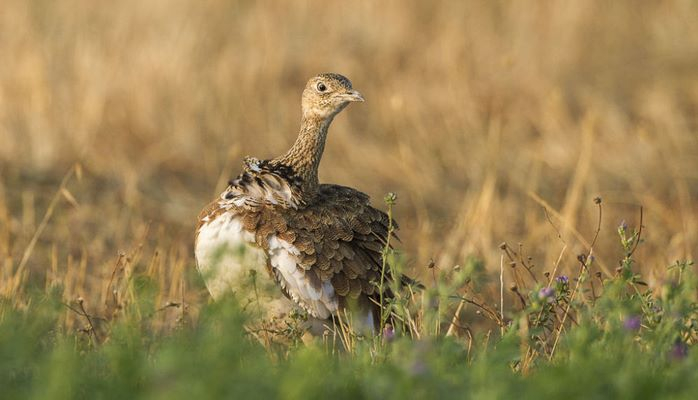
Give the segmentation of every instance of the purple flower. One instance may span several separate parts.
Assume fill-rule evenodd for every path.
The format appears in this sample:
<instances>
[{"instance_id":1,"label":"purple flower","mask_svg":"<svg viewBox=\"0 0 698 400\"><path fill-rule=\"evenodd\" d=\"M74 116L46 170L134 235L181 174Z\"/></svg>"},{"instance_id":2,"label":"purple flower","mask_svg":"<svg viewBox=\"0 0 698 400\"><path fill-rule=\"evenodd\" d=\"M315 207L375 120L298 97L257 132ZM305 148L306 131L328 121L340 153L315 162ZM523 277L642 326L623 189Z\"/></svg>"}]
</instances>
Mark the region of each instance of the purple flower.
<instances>
[{"instance_id":1,"label":"purple flower","mask_svg":"<svg viewBox=\"0 0 698 400\"><path fill-rule=\"evenodd\" d=\"M628 228L628 226L625 220L622 220L619 225L618 230L624 232L626 232Z\"/></svg>"},{"instance_id":2,"label":"purple flower","mask_svg":"<svg viewBox=\"0 0 698 400\"><path fill-rule=\"evenodd\" d=\"M670 350L669 355L670 359L678 361L684 359L688 354L688 347L683 341L677 340Z\"/></svg>"},{"instance_id":3,"label":"purple flower","mask_svg":"<svg viewBox=\"0 0 698 400\"><path fill-rule=\"evenodd\" d=\"M556 280L557 282L563 284L567 284L569 281L568 277L564 275L561 275L556 278Z\"/></svg>"},{"instance_id":4,"label":"purple flower","mask_svg":"<svg viewBox=\"0 0 698 400\"><path fill-rule=\"evenodd\" d=\"M383 337L386 342L389 342L393 340L395 336L395 332L393 326L390 324L386 324L383 330Z\"/></svg>"},{"instance_id":5,"label":"purple flower","mask_svg":"<svg viewBox=\"0 0 698 400\"><path fill-rule=\"evenodd\" d=\"M630 316L625 318L623 325L624 329L628 330L629 331L637 331L640 329L641 325L641 317L639 316Z\"/></svg>"},{"instance_id":6,"label":"purple flower","mask_svg":"<svg viewBox=\"0 0 698 400\"><path fill-rule=\"evenodd\" d=\"M553 288L549 287L544 287L539 290L538 295L539 299L543 300L549 303L550 303L554 302L555 298L555 291Z\"/></svg>"}]
</instances>

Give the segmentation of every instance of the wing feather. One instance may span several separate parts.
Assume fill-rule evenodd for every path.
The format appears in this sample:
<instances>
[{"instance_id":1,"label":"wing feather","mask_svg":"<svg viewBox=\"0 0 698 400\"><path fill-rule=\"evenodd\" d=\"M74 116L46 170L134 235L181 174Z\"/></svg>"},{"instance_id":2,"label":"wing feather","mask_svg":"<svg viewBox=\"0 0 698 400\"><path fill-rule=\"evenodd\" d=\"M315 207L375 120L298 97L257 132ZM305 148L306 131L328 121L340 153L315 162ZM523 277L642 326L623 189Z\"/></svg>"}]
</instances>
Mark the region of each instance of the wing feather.
<instances>
[{"instance_id":1,"label":"wing feather","mask_svg":"<svg viewBox=\"0 0 698 400\"><path fill-rule=\"evenodd\" d=\"M372 296L377 293L375 283L380 274L382 266L382 252L387 242L388 228L388 215L370 206L368 196L353 189L336 185L321 185L317 198L313 203L304 208L296 210L276 210L277 218L284 218L287 224L285 235L290 236L287 232L294 232L289 242L301 252L300 260L306 275L311 282L318 278L321 284L330 284L336 296L343 298L356 298L362 295ZM340 304L344 303L344 299L340 299Z\"/></svg>"},{"instance_id":2,"label":"wing feather","mask_svg":"<svg viewBox=\"0 0 698 400\"><path fill-rule=\"evenodd\" d=\"M213 218L218 210L232 211L240 215L243 228L254 235L255 243L269 253L273 247L277 263L296 263L294 269L285 269L282 274L275 270L274 275L282 289L304 308L318 315L325 315L339 305L347 304L346 299L377 295L376 280L381 276L382 252L388 242L389 218L385 213L371 206L367 195L351 188L335 185L320 185L317 194L310 200L302 197L288 167L275 165L267 161L246 158L244 171L235 180L231 181L219 200L215 201L201 213L200 219ZM289 253L281 258L278 252L282 248Z\"/></svg>"}]
</instances>

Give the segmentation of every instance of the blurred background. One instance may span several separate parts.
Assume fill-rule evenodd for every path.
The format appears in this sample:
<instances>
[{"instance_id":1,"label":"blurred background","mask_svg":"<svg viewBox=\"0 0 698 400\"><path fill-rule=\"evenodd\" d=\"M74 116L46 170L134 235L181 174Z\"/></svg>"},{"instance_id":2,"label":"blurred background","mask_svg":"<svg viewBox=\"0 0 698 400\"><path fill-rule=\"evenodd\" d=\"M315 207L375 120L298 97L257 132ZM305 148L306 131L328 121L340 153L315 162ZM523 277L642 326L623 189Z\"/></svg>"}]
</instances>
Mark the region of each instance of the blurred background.
<instances>
[{"instance_id":1,"label":"blurred background","mask_svg":"<svg viewBox=\"0 0 698 400\"><path fill-rule=\"evenodd\" d=\"M588 252L598 221L597 195L603 199L601 229L594 247L597 270L612 274L622 253L616 229L623 222L639 228L640 208L644 206L642 244L637 254L640 268L650 277L660 277L668 264L695 256L698 228L698 1L676 0L657 2L615 1L348 1L89 1L3 0L0 15L0 277L5 296L25 280L63 285L66 298L106 299L109 279L116 267L144 268L159 278L163 300L201 292L201 285L187 276L194 270L193 237L197 214L239 171L243 155L269 159L284 152L295 140L300 116L299 96L307 78L327 70L347 75L368 101L348 107L333 123L321 169L321 181L353 186L370 194L379 209L385 192L397 192L396 218L400 224L401 250L412 274L427 279L430 259L443 270L476 257L493 273L499 273L502 241L530 256L539 271L551 270L559 259L560 272L578 268L577 253Z\"/></svg>"}]
</instances>

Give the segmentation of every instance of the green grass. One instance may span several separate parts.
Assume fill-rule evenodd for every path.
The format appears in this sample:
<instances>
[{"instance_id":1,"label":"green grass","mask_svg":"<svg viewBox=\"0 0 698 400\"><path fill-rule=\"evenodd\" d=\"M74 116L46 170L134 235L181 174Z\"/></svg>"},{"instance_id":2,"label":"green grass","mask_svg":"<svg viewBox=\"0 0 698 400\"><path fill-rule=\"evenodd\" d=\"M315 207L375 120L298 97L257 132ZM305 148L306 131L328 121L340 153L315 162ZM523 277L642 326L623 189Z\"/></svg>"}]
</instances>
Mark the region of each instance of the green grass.
<instances>
[{"instance_id":1,"label":"green grass","mask_svg":"<svg viewBox=\"0 0 698 400\"><path fill-rule=\"evenodd\" d=\"M5 398L165 398L277 398L300 399L327 398L465 398L488 399L513 398L645 398L652 397L693 398L698 387L698 357L690 346L698 337L697 277L687 263L677 263L666 270L666 282L653 291L647 288L639 275L633 272L635 244L641 240L641 233L622 226L618 230L626 253L614 277L603 279L592 277L593 259L580 257L580 274L575 277L550 279L550 286L522 279L522 286L510 289L519 292L520 305L506 312L502 320L495 312L491 319L501 323L501 329L468 329L471 335L443 334L453 303L463 299L491 313L485 302L478 302L470 291L458 296L465 287L475 287L479 272L476 263L438 277L438 283L409 301L418 307L415 333L398 326L393 336L384 332L372 338L352 334L351 346L341 349L322 338L279 346L265 346L246 332L254 317L238 305L233 297L203 307L195 321L182 312L175 328L159 329L155 317L166 309L156 309L157 284L145 274L134 274L127 285L133 301L124 303L118 316L105 320L86 312L82 302L63 304L61 287L25 293L29 300L21 307L8 298L0 304L0 382ZM67 306L82 317L84 329L68 332L62 322ZM401 296L390 307L399 316Z\"/></svg>"}]
</instances>

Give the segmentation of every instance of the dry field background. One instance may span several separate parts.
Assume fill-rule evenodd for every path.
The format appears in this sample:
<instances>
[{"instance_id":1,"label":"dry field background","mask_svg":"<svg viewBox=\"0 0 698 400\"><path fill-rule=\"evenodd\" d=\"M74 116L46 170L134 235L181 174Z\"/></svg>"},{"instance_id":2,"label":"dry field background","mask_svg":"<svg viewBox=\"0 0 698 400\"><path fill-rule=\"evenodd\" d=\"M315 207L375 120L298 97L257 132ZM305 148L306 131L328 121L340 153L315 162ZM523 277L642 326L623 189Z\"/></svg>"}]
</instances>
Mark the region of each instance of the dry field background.
<instances>
[{"instance_id":1,"label":"dry field background","mask_svg":"<svg viewBox=\"0 0 698 400\"><path fill-rule=\"evenodd\" d=\"M21 298L27 283L63 285L65 299L85 298L88 304L108 302L113 271L144 268L160 281L162 302L181 299L196 305L206 298L194 274L192 235L198 211L237 173L244 154L264 158L280 154L294 141L299 119L299 97L306 78L329 70L347 75L368 101L350 107L334 122L321 169L321 180L354 186L370 194L379 208L386 191L399 194L395 215L401 225L402 250L414 275L429 279L426 266L431 258L439 268L449 268L475 255L494 274L500 270L500 242L522 246L540 270L550 270L561 255L560 270L572 269L594 234L598 210L592 198L602 197L603 219L596 247L597 267L612 272L621 253L615 229L622 220L638 227L640 206L644 206L644 244L638 252L639 266L652 279L661 278L666 264L695 256L698 232L698 1L569 1L554 2L454 1L237 2L211 1L51 1L3 0L0 13L0 283L1 295Z\"/></svg>"}]
</instances>

